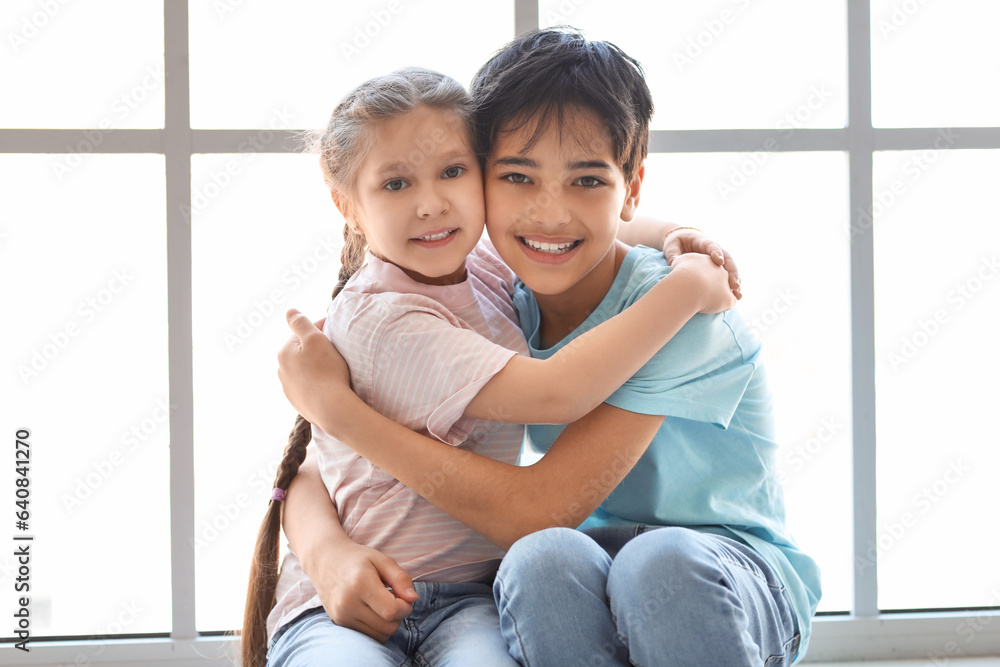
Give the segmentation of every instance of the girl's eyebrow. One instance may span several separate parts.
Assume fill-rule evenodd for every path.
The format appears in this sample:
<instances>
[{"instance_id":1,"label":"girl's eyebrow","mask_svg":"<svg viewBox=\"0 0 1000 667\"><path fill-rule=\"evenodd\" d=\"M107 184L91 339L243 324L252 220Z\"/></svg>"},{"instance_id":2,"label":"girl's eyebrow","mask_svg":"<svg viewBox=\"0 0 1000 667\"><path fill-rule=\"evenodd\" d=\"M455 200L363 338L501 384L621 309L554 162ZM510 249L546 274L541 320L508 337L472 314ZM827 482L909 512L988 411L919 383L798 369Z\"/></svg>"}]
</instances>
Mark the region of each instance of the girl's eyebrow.
<instances>
[{"instance_id":1,"label":"girl's eyebrow","mask_svg":"<svg viewBox=\"0 0 1000 667\"><path fill-rule=\"evenodd\" d=\"M413 172L413 164L403 161L398 162L388 163L378 168L375 172L379 178L386 175L405 174ZM444 161L450 161L460 158L471 159L473 155L471 150L463 149L457 149L435 158Z\"/></svg>"},{"instance_id":2,"label":"girl's eyebrow","mask_svg":"<svg viewBox=\"0 0 1000 667\"><path fill-rule=\"evenodd\" d=\"M395 162L383 165L375 171L377 177L383 177L387 175L405 174L413 170L410 165L404 162Z\"/></svg>"},{"instance_id":3,"label":"girl's eyebrow","mask_svg":"<svg viewBox=\"0 0 1000 667\"><path fill-rule=\"evenodd\" d=\"M457 149L441 155L441 159L445 161L453 160L459 158L469 158L473 156L473 152L469 149Z\"/></svg>"}]
</instances>

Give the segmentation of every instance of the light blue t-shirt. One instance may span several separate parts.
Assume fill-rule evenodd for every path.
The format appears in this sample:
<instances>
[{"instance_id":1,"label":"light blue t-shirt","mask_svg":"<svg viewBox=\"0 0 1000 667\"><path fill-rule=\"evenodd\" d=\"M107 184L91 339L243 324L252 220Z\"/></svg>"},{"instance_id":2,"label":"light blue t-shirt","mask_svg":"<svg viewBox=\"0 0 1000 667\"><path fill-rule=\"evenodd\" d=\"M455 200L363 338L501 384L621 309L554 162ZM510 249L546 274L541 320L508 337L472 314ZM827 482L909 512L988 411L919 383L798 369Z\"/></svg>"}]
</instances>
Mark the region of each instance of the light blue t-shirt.
<instances>
[{"instance_id":1,"label":"light blue t-shirt","mask_svg":"<svg viewBox=\"0 0 1000 667\"><path fill-rule=\"evenodd\" d=\"M783 491L777 478L772 402L760 356L760 345L740 315L733 309L720 315L696 315L641 369L605 402L627 411L667 417L645 453L620 484L580 528L636 524L686 526L710 532L734 535L758 551L773 567L787 588L796 612L801 636L799 655L805 655L812 619L821 594L819 571L815 561L800 551L786 529ZM635 302L670 271L661 252L640 245L628 252L610 289L593 313L572 333L550 349L540 349L540 313L533 294L520 282L515 289L514 300L533 357L547 358L580 335L607 320ZM547 451L564 427L534 424L528 428L532 445L539 452Z\"/></svg>"}]
</instances>

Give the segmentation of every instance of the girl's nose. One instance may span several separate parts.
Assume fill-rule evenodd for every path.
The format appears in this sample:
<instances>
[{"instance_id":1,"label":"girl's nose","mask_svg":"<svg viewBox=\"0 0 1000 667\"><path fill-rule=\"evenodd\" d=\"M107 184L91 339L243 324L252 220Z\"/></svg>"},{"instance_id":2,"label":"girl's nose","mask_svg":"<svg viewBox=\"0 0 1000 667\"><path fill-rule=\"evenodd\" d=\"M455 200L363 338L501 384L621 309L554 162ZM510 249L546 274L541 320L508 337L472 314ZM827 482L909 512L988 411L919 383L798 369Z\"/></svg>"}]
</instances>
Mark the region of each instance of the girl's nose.
<instances>
[{"instance_id":1,"label":"girl's nose","mask_svg":"<svg viewBox=\"0 0 1000 667\"><path fill-rule=\"evenodd\" d=\"M416 214L420 218L428 218L442 215L449 210L449 203L446 197L433 186L427 186L418 201Z\"/></svg>"}]
</instances>

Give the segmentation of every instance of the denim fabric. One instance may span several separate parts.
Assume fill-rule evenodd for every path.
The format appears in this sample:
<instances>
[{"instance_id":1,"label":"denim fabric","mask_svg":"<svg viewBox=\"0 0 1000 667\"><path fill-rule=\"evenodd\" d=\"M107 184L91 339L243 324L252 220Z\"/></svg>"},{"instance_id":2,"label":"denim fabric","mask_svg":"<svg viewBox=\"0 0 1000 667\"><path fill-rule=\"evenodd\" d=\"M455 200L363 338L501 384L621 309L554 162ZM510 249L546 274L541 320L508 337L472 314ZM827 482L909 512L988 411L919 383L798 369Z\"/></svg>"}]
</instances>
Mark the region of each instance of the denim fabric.
<instances>
[{"instance_id":1,"label":"denim fabric","mask_svg":"<svg viewBox=\"0 0 1000 667\"><path fill-rule=\"evenodd\" d=\"M548 529L525 537L514 544L503 561L493 587L500 613L501 630L513 656L526 667L637 665L644 666L776 667L791 664L799 645L798 629L789 596L768 563L749 546L725 537L682 527L627 527L598 529L591 534L564 528Z\"/></svg>"},{"instance_id":2,"label":"denim fabric","mask_svg":"<svg viewBox=\"0 0 1000 667\"><path fill-rule=\"evenodd\" d=\"M321 608L307 612L275 633L268 655L268 667L378 666L383 665L427 667L467 667L473 665L487 667L516 667L500 634L496 607L488 584L474 583L451 584L415 582L414 586L419 596L412 611L385 645L359 632L335 625Z\"/></svg>"}]
</instances>

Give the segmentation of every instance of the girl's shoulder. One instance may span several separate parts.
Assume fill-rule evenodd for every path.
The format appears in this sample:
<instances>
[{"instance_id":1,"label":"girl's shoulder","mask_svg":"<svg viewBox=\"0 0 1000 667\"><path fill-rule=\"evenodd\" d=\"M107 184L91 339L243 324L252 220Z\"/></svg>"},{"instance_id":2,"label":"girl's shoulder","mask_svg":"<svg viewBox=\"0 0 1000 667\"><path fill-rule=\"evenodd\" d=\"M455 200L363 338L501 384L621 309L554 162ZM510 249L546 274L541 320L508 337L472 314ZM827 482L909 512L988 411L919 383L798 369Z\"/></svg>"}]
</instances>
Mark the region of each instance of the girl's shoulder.
<instances>
[{"instance_id":1,"label":"girl's shoulder","mask_svg":"<svg viewBox=\"0 0 1000 667\"><path fill-rule=\"evenodd\" d=\"M469 272L491 291L506 297L508 300L512 297L517 279L516 276L499 255L488 236L484 234L467 259L467 268Z\"/></svg>"}]
</instances>

